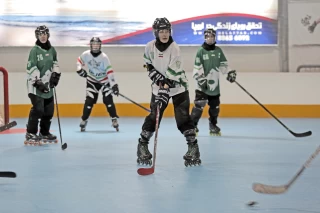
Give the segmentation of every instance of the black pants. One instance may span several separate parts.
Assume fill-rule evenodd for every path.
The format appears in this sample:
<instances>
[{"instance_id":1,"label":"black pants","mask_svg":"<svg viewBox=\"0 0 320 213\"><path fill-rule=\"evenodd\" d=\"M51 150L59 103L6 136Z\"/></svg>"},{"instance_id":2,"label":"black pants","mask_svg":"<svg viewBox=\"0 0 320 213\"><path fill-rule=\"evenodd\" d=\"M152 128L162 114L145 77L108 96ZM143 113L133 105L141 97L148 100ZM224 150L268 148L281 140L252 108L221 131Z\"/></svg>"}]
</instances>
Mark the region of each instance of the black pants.
<instances>
[{"instance_id":1,"label":"black pants","mask_svg":"<svg viewBox=\"0 0 320 213\"><path fill-rule=\"evenodd\" d=\"M82 120L87 120L90 116L93 107L96 103L99 95L99 92L102 88L103 101L111 118L118 118L118 117L115 106L113 101L112 90L109 89L110 85L108 84L104 86L99 83L92 82L88 80L87 79L86 92L86 98L83 110Z\"/></svg>"},{"instance_id":2,"label":"black pants","mask_svg":"<svg viewBox=\"0 0 320 213\"><path fill-rule=\"evenodd\" d=\"M208 111L209 116L209 120L211 124L216 125L220 111L220 94L215 96L210 96L198 90L196 90L195 93L195 106L192 111L193 111L191 114L193 115L192 118L195 125L197 126L198 123L201 117L202 113L200 114L194 113L198 110L194 108L199 108L198 104L199 102L198 101L206 100L208 101L209 109L209 113Z\"/></svg>"},{"instance_id":3,"label":"black pants","mask_svg":"<svg viewBox=\"0 0 320 213\"><path fill-rule=\"evenodd\" d=\"M52 97L48 99L45 99L33 94L28 95L31 101L32 105L32 107L30 111L29 116L27 127L27 131L28 133L37 134L38 130L39 121L40 119L40 133L43 135L48 135L50 130L51 122L51 120L54 114L54 98Z\"/></svg>"},{"instance_id":4,"label":"black pants","mask_svg":"<svg viewBox=\"0 0 320 213\"><path fill-rule=\"evenodd\" d=\"M181 133L185 132L186 130L190 130L195 128L190 116L189 111L190 104L189 91L184 92L176 95L172 97L173 104L174 108L175 119L176 121L177 127ZM150 113L145 119L142 129L144 131L150 132L154 132L155 130L156 121L157 105L155 102L155 95L152 94L152 96L150 106L151 111ZM159 122L159 126L160 128L160 123L165 109L167 106L161 111L160 112Z\"/></svg>"}]
</instances>

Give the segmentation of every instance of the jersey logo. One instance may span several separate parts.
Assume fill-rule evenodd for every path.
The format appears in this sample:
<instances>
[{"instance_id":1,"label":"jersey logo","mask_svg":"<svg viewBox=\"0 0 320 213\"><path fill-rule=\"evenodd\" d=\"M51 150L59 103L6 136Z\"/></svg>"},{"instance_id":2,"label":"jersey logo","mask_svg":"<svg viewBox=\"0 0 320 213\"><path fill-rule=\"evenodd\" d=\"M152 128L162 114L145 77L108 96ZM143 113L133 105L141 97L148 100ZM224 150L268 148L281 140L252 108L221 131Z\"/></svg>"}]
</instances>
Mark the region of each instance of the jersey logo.
<instances>
[{"instance_id":1,"label":"jersey logo","mask_svg":"<svg viewBox=\"0 0 320 213\"><path fill-rule=\"evenodd\" d=\"M209 60L209 58L208 54L204 54L203 56L203 60Z\"/></svg>"},{"instance_id":2,"label":"jersey logo","mask_svg":"<svg viewBox=\"0 0 320 213\"><path fill-rule=\"evenodd\" d=\"M158 57L161 58L163 58L163 53L159 53Z\"/></svg>"},{"instance_id":3,"label":"jersey logo","mask_svg":"<svg viewBox=\"0 0 320 213\"><path fill-rule=\"evenodd\" d=\"M98 62L93 59L89 61L88 64L93 67L96 68L98 68L100 66L101 62Z\"/></svg>"},{"instance_id":4,"label":"jersey logo","mask_svg":"<svg viewBox=\"0 0 320 213\"><path fill-rule=\"evenodd\" d=\"M176 66L179 70L180 69L181 63L180 61L176 61Z\"/></svg>"}]
</instances>

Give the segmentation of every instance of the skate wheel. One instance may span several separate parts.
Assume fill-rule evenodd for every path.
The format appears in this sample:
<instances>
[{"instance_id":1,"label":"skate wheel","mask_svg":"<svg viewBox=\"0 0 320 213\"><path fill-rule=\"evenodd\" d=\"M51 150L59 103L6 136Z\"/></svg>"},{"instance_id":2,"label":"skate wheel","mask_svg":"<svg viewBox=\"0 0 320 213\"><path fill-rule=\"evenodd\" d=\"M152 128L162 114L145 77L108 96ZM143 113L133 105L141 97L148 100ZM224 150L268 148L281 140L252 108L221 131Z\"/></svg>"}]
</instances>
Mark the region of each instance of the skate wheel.
<instances>
[{"instance_id":1,"label":"skate wheel","mask_svg":"<svg viewBox=\"0 0 320 213\"><path fill-rule=\"evenodd\" d=\"M188 161L184 161L186 162L184 163L187 168L189 165L190 165Z\"/></svg>"},{"instance_id":2,"label":"skate wheel","mask_svg":"<svg viewBox=\"0 0 320 213\"><path fill-rule=\"evenodd\" d=\"M221 133L220 132L218 133L209 132L210 136L221 136Z\"/></svg>"}]
</instances>

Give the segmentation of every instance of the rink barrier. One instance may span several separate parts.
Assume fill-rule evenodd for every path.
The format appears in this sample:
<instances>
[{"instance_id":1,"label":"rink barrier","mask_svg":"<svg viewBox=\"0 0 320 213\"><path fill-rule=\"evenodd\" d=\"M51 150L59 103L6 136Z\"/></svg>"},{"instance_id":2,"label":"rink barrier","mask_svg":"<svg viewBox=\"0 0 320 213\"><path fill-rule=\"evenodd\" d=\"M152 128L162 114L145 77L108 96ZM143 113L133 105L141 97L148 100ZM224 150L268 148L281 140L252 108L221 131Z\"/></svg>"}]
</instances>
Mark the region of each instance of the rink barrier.
<instances>
[{"instance_id":1,"label":"rink barrier","mask_svg":"<svg viewBox=\"0 0 320 213\"><path fill-rule=\"evenodd\" d=\"M271 105L265 104L266 107L276 116L280 118L282 117L287 118L320 118L320 105ZM262 108L256 104L221 104L220 108L221 110L220 117L252 118L267 118L272 117ZM139 108L133 104L129 103L117 103L116 106L119 117L145 117L149 113ZM61 117L80 117L82 113L83 108L83 104L59 104L59 112ZM31 105L25 104L23 105L10 105L10 118L26 118L28 117ZM94 106L92 111L91 116L98 117L109 116L107 112L104 104L99 103ZM170 103L164 114L164 117L174 117L173 105ZM208 117L208 106L206 106L204 110L203 117ZM140 104L145 107L149 109L149 104ZM191 103L190 112L193 106Z\"/></svg>"}]
</instances>

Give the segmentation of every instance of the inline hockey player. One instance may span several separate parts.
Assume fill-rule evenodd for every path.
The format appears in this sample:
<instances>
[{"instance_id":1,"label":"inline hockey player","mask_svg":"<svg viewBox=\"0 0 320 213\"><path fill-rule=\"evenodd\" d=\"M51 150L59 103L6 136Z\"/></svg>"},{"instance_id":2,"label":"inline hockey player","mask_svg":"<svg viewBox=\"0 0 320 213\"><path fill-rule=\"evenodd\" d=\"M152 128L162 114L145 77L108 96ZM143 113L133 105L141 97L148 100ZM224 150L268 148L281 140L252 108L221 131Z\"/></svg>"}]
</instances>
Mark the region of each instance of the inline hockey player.
<instances>
[{"instance_id":1,"label":"inline hockey player","mask_svg":"<svg viewBox=\"0 0 320 213\"><path fill-rule=\"evenodd\" d=\"M156 39L148 42L145 48L144 58L148 72L148 76L152 81L152 96L150 105L151 109L151 113L145 118L138 142L137 151L137 164L152 164L152 155L148 148L149 141L155 131L156 121L157 105L160 104L160 112L159 123L171 97L172 98L177 126L180 132L185 136L188 146L188 152L183 156L186 166L193 165L200 165L201 163L199 149L196 137L195 127L191 119L189 112L190 103L187 78L183 69L182 60L179 47L173 39L171 35L171 23L165 18L157 18L153 24L153 32ZM170 88L166 88L162 85L166 85Z\"/></svg>"},{"instance_id":2,"label":"inline hockey player","mask_svg":"<svg viewBox=\"0 0 320 213\"><path fill-rule=\"evenodd\" d=\"M114 72L108 57L105 53L101 51L101 40L97 37L93 37L90 41L90 50L85 51L78 57L77 64L77 73L82 77L86 78L87 82L86 89L86 98L83 110L82 120L80 124L81 131L85 131L87 123L94 105L97 101L100 89L101 91L102 89L103 101L111 118L112 122L112 126L119 132L119 125L117 119L118 117L113 99L112 93L118 96L119 94L119 90L118 85L115 80ZM82 67L88 66L88 72Z\"/></svg>"},{"instance_id":3,"label":"inline hockey player","mask_svg":"<svg viewBox=\"0 0 320 213\"><path fill-rule=\"evenodd\" d=\"M57 143L57 137L50 133L51 121L54 114L54 103L53 90L58 84L61 75L59 68L57 57L57 53L55 49L51 44L49 40L50 35L49 30L45 25L36 28L35 33L36 41L35 46L30 50L27 67L27 82L28 96L30 99L32 104L27 125L27 130L25 144L41 145L41 142L53 142ZM37 136L39 121L40 119L40 132Z\"/></svg>"},{"instance_id":4,"label":"inline hockey player","mask_svg":"<svg viewBox=\"0 0 320 213\"><path fill-rule=\"evenodd\" d=\"M227 80L232 83L236 80L236 71L230 69L226 58L221 48L216 45L216 31L212 29L208 29L204 31L204 35L205 41L202 45L198 50L196 55L193 73L193 78L195 79L196 83L194 106L191 113L191 117L196 127L196 131L199 131L197 127L199 121L202 115L204 106L207 104L209 105L209 127L210 135L219 136L221 135L221 129L217 126L217 122L220 110L220 85L219 81L220 77L220 72L227 75Z\"/></svg>"}]
</instances>

